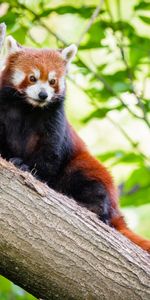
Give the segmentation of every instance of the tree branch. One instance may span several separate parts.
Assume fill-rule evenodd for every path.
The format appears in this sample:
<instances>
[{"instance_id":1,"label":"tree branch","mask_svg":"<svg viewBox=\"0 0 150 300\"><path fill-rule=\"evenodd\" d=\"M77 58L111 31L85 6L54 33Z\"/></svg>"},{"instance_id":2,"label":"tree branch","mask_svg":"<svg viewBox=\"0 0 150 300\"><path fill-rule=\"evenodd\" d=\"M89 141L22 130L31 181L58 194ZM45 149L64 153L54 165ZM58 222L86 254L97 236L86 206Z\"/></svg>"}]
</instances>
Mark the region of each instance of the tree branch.
<instances>
[{"instance_id":1,"label":"tree branch","mask_svg":"<svg viewBox=\"0 0 150 300\"><path fill-rule=\"evenodd\" d=\"M16 169L12 164L0 159L0 267L0 273L25 289L37 297L44 298L45 300L56 299L66 300L75 299L88 299L135 300L139 299L148 300L150 297L150 288L149 284L150 276L150 262L148 254L133 244L120 234L113 229L100 222L94 214L79 206L72 200L51 190L44 184L39 182L29 174Z\"/></svg>"},{"instance_id":2,"label":"tree branch","mask_svg":"<svg viewBox=\"0 0 150 300\"><path fill-rule=\"evenodd\" d=\"M139 145L139 143L133 140L129 135L123 128L120 124L116 122L107 114L106 117L113 125L117 130L119 130L124 137L130 144L133 150L137 151L135 152L142 156L142 157L149 165L150 161L150 157L141 152ZM97 103L96 101L92 99L92 101L86 90L74 80L69 76L68 75L69 80L85 94L89 99L89 103L90 103L96 108L100 110L101 110L101 108Z\"/></svg>"},{"instance_id":3,"label":"tree branch","mask_svg":"<svg viewBox=\"0 0 150 300\"><path fill-rule=\"evenodd\" d=\"M100 13L103 5L104 4L104 0L100 0L99 4L98 5L94 11L90 19L82 33L77 43L78 48L79 47L81 42L85 35L89 30L93 24L95 20Z\"/></svg>"},{"instance_id":4,"label":"tree branch","mask_svg":"<svg viewBox=\"0 0 150 300\"><path fill-rule=\"evenodd\" d=\"M137 105L140 109L142 113L142 115L141 119L143 119L143 120L150 130L150 124L148 118L147 113L145 109L144 105L141 98L140 97L137 93L136 90L134 83L134 77L132 73L132 70L128 63L124 49L123 45L124 37L124 31L122 26L120 26L119 31L120 29L121 37L119 38L117 37L113 26L112 25L112 29L116 44L120 52L121 57L126 69L130 83L131 87L131 91L135 97L137 102ZM114 23L113 17L111 11L109 4L107 0L105 0L105 2L112 24ZM121 15L120 0L118 0L117 9L118 7L118 18L121 22ZM139 117L137 116L136 116L137 118Z\"/></svg>"},{"instance_id":5,"label":"tree branch","mask_svg":"<svg viewBox=\"0 0 150 300\"><path fill-rule=\"evenodd\" d=\"M134 111L131 110L129 106L125 104L121 96L119 96L103 77L102 75L96 73L95 71L91 70L89 66L85 64L85 63L78 55L78 56L77 56L80 63L91 73L92 73L95 78L104 84L104 86L108 92L109 91L112 95L112 96L116 97L128 111L132 116L138 119L145 121L145 123L150 129L150 125L146 115L142 116L137 115ZM22 3L20 3L20 7L24 10L25 10L31 13L42 27L46 29L49 33L55 37L57 41L60 41L63 46L67 46L67 44L65 40L52 30L41 20L39 15L33 11L33 10ZM101 10L103 3L103 1L101 0L99 4L91 17L91 18L88 24L87 23L87 28L86 28L77 44L79 46L80 43L84 36L84 35L91 26ZM138 100L139 106L140 108L142 104L143 109L144 108L143 104L139 103L139 98ZM105 0L106 8L108 5L107 0ZM14 4L12 5L11 3L11 7L16 7L16 5ZM110 11L108 8L108 12L110 15ZM135 95L136 97L138 96L136 95Z\"/></svg>"},{"instance_id":6,"label":"tree branch","mask_svg":"<svg viewBox=\"0 0 150 300\"><path fill-rule=\"evenodd\" d=\"M111 86L105 79L101 74L98 74L93 70L77 55L78 60L82 66L86 68L89 72L93 74L93 77L103 83L105 88L112 96L116 97L128 111L132 116L138 119L143 120L143 117L138 115L132 111L129 106L125 104L121 96L117 94ZM25 10L31 13L42 27L46 29L51 35L55 37L57 41L61 42L62 46L68 46L67 42L65 40L52 30L41 20L39 15L37 14L31 9L25 5L21 3L20 2L20 7L24 10ZM14 3L11 7L16 7ZM90 27L92 25L91 23ZM32 39L33 41L33 38Z\"/></svg>"}]
</instances>

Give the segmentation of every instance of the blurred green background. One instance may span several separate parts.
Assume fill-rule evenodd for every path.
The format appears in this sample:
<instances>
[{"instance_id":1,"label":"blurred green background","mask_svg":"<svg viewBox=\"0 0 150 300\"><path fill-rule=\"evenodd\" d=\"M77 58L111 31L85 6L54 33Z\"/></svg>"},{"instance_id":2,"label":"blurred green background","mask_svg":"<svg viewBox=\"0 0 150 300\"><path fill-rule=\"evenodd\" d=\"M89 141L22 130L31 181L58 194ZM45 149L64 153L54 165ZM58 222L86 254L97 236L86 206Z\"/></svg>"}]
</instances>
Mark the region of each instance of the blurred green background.
<instances>
[{"instance_id":1,"label":"blurred green background","mask_svg":"<svg viewBox=\"0 0 150 300\"><path fill-rule=\"evenodd\" d=\"M76 43L79 49L78 54L70 70L67 80L67 90L66 111L69 119L86 143L93 154L107 166L111 171L119 188L121 209L125 215L130 227L143 236L150 238L150 104L149 100L150 96L150 1L130 0L80 0L76 1L72 0L46 0L40 1L36 0L0 1L0 22L5 22L7 26L7 34L11 34L22 44L35 47L49 47L60 48L71 43ZM2 277L0 277L0 300L12 300L17 299L28 300L34 298Z\"/></svg>"}]
</instances>

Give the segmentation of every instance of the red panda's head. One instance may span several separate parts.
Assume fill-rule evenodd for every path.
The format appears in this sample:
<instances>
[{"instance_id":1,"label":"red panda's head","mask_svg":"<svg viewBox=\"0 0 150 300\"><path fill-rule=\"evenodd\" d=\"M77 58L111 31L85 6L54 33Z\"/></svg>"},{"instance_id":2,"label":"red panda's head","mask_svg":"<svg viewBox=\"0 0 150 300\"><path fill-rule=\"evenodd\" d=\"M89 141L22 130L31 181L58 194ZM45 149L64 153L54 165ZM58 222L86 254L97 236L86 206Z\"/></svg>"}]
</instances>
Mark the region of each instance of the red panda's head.
<instances>
[{"instance_id":1,"label":"red panda's head","mask_svg":"<svg viewBox=\"0 0 150 300\"><path fill-rule=\"evenodd\" d=\"M44 49L39 49L27 48L20 46L11 36L7 38L8 57L7 58L5 67L2 73L1 83L2 87L8 86L14 88L21 93L25 95L25 100L34 106L45 106L51 102L60 95L60 96L64 94L65 90L65 77L68 66L74 57L76 53L77 49L75 45L71 45L62 50Z\"/></svg>"}]
</instances>

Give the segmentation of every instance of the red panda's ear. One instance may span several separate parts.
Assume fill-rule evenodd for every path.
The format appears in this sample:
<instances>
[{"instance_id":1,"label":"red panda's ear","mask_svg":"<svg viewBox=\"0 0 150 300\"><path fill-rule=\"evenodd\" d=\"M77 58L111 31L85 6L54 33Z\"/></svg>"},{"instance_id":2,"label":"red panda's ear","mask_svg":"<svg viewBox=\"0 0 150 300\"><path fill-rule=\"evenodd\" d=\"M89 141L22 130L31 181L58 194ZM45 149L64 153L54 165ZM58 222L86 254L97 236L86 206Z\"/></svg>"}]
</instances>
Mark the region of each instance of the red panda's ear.
<instances>
[{"instance_id":1,"label":"red panda's ear","mask_svg":"<svg viewBox=\"0 0 150 300\"><path fill-rule=\"evenodd\" d=\"M12 54L17 52L21 50L22 48L22 47L12 36L8 36L6 39L6 48L8 52L8 54Z\"/></svg>"},{"instance_id":2,"label":"red panda's ear","mask_svg":"<svg viewBox=\"0 0 150 300\"><path fill-rule=\"evenodd\" d=\"M71 44L71 45L67 47L61 51L61 55L63 58L67 63L67 64L70 63L71 63L71 62L74 58L77 52L77 46L75 44Z\"/></svg>"}]
</instances>

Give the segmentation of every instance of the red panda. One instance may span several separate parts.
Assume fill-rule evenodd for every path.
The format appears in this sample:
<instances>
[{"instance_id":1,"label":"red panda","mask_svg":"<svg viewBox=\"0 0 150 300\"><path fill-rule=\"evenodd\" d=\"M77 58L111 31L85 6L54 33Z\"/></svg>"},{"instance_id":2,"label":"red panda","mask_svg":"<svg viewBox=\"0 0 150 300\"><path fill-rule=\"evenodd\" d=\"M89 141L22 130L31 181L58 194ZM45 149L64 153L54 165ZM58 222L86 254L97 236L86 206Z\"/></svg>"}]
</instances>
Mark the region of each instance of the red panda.
<instances>
[{"instance_id":1,"label":"red panda","mask_svg":"<svg viewBox=\"0 0 150 300\"><path fill-rule=\"evenodd\" d=\"M91 155L83 142L66 119L64 108L65 92L65 79L68 68L77 51L76 45L72 45L62 50L44 49L32 49L23 47L16 42L12 37L9 37L7 42L8 54L4 69L1 73L0 92L0 154L6 159L12 161L15 165L23 170L29 170L36 169L36 176L42 181L46 182L49 186L57 191L75 199L79 204L96 213L99 219L110 226L115 228L140 247L150 252L150 241L144 239L133 233L127 226L118 206L118 194L111 175L106 168Z\"/></svg>"}]
</instances>

